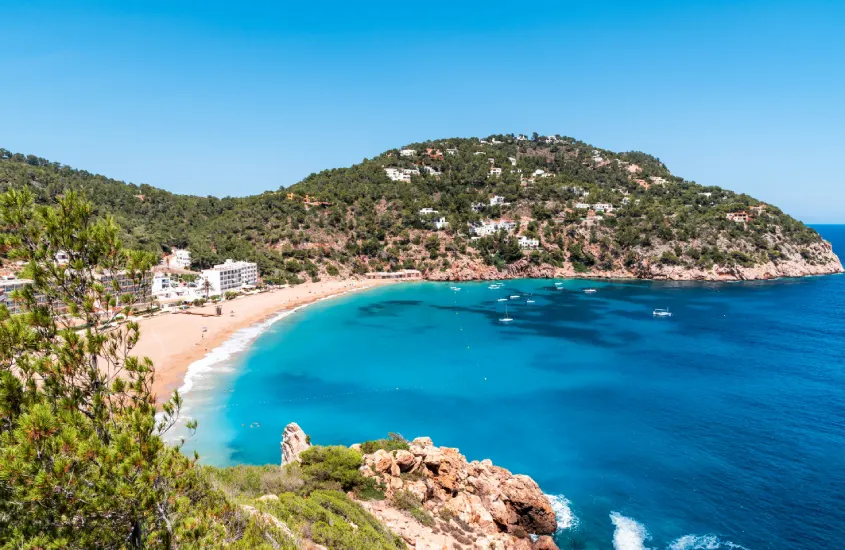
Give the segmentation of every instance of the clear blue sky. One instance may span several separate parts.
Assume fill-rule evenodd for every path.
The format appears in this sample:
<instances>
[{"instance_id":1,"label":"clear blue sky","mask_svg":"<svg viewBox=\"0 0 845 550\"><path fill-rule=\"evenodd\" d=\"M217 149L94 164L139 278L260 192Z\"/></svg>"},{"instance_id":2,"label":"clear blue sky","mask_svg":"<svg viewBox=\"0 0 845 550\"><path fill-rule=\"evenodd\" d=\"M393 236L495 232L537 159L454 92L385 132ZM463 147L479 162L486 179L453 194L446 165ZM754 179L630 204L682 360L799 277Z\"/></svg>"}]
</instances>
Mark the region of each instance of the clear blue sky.
<instances>
[{"instance_id":1,"label":"clear blue sky","mask_svg":"<svg viewBox=\"0 0 845 550\"><path fill-rule=\"evenodd\" d=\"M41 156L113 177L185 193L241 196L289 185L320 169L347 165L404 143L431 138L515 132L562 133L614 151L641 150L657 155L679 176L752 194L810 222L845 222L845 1L664 1L404 2L296 2L190 2L145 0L87 2L19 0L0 7L0 147Z\"/></svg>"}]
</instances>

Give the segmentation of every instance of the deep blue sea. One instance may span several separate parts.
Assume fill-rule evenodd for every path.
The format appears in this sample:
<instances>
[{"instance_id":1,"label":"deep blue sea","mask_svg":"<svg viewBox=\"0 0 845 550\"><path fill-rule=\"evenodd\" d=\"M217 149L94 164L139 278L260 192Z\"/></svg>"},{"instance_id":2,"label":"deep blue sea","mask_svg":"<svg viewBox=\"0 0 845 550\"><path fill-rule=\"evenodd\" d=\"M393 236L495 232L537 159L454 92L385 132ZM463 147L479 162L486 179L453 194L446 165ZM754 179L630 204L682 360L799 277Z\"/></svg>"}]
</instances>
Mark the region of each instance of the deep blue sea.
<instances>
[{"instance_id":1,"label":"deep blue sea","mask_svg":"<svg viewBox=\"0 0 845 550\"><path fill-rule=\"evenodd\" d=\"M297 421L317 444L350 444L399 432L409 438L426 435L439 445L458 447L470 459L488 459L513 471L530 475L557 501L561 530L556 537L562 549L845 549L845 276L744 283L605 282L533 280L507 281L501 290L490 290L487 283L462 283L460 292L440 283L410 283L354 293L318 303L260 327L245 330L193 371L186 413L199 420L199 431L186 447L198 449L204 462L219 465L280 462L280 433L287 422ZM817 226L840 254L845 253L845 226ZM674 315L663 320L652 316L653 308L669 308ZM506 309L513 323L500 323Z\"/></svg>"}]
</instances>

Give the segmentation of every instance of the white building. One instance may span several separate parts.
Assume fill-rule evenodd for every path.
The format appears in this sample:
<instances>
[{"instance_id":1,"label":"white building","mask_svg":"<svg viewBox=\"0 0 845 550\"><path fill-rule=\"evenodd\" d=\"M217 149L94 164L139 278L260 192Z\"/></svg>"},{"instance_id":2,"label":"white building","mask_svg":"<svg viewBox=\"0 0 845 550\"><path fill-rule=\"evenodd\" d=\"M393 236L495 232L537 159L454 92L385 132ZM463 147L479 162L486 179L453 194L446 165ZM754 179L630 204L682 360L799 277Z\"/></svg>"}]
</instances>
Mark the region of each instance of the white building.
<instances>
[{"instance_id":1,"label":"white building","mask_svg":"<svg viewBox=\"0 0 845 550\"><path fill-rule=\"evenodd\" d=\"M258 271L256 263L243 261L235 261L228 259L222 264L217 264L211 269L203 270L202 275L204 279L209 281L211 286L209 295L219 295L231 290L239 290L246 285L255 285L258 281Z\"/></svg>"},{"instance_id":2,"label":"white building","mask_svg":"<svg viewBox=\"0 0 845 550\"><path fill-rule=\"evenodd\" d=\"M596 203L592 205L593 209L598 212L612 212L614 208L611 204L603 203Z\"/></svg>"},{"instance_id":3,"label":"white building","mask_svg":"<svg viewBox=\"0 0 845 550\"><path fill-rule=\"evenodd\" d=\"M430 166L423 166L423 170L430 175L437 177L441 176L441 172Z\"/></svg>"},{"instance_id":4,"label":"white building","mask_svg":"<svg viewBox=\"0 0 845 550\"><path fill-rule=\"evenodd\" d=\"M178 267L184 269L190 269L191 263L191 255L189 250L185 249L174 249L172 253L172 257L170 262L172 266Z\"/></svg>"},{"instance_id":5,"label":"white building","mask_svg":"<svg viewBox=\"0 0 845 550\"><path fill-rule=\"evenodd\" d=\"M438 214L438 211L434 209L430 208L426 207L428 208L423 208L419 210L419 214L421 215L425 215Z\"/></svg>"},{"instance_id":6,"label":"white building","mask_svg":"<svg viewBox=\"0 0 845 550\"><path fill-rule=\"evenodd\" d=\"M63 250L59 250L55 256L55 260L58 265L66 265L70 262L70 258L67 252Z\"/></svg>"},{"instance_id":7,"label":"white building","mask_svg":"<svg viewBox=\"0 0 845 550\"><path fill-rule=\"evenodd\" d=\"M493 177L500 177L502 174L502 168L495 167L491 167L489 170L489 175Z\"/></svg>"},{"instance_id":8,"label":"white building","mask_svg":"<svg viewBox=\"0 0 845 550\"><path fill-rule=\"evenodd\" d=\"M493 196L489 201L490 206L502 205L506 205L505 198L502 196Z\"/></svg>"},{"instance_id":9,"label":"white building","mask_svg":"<svg viewBox=\"0 0 845 550\"><path fill-rule=\"evenodd\" d=\"M447 148L446 151L447 154L452 155L457 155L458 151L458 149L456 148Z\"/></svg>"},{"instance_id":10,"label":"white building","mask_svg":"<svg viewBox=\"0 0 845 550\"><path fill-rule=\"evenodd\" d=\"M162 272L155 272L153 276L152 283L152 293L155 295L161 294L170 290L172 286L172 283L169 274Z\"/></svg>"},{"instance_id":11,"label":"white building","mask_svg":"<svg viewBox=\"0 0 845 550\"><path fill-rule=\"evenodd\" d=\"M652 183L656 185L665 185L670 182L664 178L655 176L651 176L647 179L651 180Z\"/></svg>"},{"instance_id":12,"label":"white building","mask_svg":"<svg viewBox=\"0 0 845 550\"><path fill-rule=\"evenodd\" d=\"M520 236L518 239L519 248L524 249L535 249L539 248L539 240L526 237L527 236Z\"/></svg>"},{"instance_id":13,"label":"white building","mask_svg":"<svg viewBox=\"0 0 845 550\"><path fill-rule=\"evenodd\" d=\"M582 203L578 202L580 203L575 203L574 206L575 209L590 209L591 205L586 203Z\"/></svg>"},{"instance_id":14,"label":"white building","mask_svg":"<svg viewBox=\"0 0 845 550\"><path fill-rule=\"evenodd\" d=\"M418 175L420 174L419 170L415 168L411 169L402 169L390 167L391 168L384 168L387 177L393 181L400 181L410 183L412 175Z\"/></svg>"},{"instance_id":15,"label":"white building","mask_svg":"<svg viewBox=\"0 0 845 550\"><path fill-rule=\"evenodd\" d=\"M515 229L516 223L512 221L503 219L504 220L489 220L471 228L471 232L479 236L486 236L493 235L501 231L511 232Z\"/></svg>"},{"instance_id":16,"label":"white building","mask_svg":"<svg viewBox=\"0 0 845 550\"><path fill-rule=\"evenodd\" d=\"M434 222L435 227L437 230L441 230L445 228L449 225L445 217L440 217L439 219Z\"/></svg>"},{"instance_id":17,"label":"white building","mask_svg":"<svg viewBox=\"0 0 845 550\"><path fill-rule=\"evenodd\" d=\"M471 207L473 211L478 212L484 209L486 206L483 202L480 202L476 203L472 203Z\"/></svg>"},{"instance_id":18,"label":"white building","mask_svg":"<svg viewBox=\"0 0 845 550\"><path fill-rule=\"evenodd\" d=\"M400 150L400 156L407 157L415 156L416 154L416 150L412 149L404 149Z\"/></svg>"},{"instance_id":19,"label":"white building","mask_svg":"<svg viewBox=\"0 0 845 550\"><path fill-rule=\"evenodd\" d=\"M514 157L508 157L508 159L512 165L512 166L516 166L517 164L517 159Z\"/></svg>"}]
</instances>

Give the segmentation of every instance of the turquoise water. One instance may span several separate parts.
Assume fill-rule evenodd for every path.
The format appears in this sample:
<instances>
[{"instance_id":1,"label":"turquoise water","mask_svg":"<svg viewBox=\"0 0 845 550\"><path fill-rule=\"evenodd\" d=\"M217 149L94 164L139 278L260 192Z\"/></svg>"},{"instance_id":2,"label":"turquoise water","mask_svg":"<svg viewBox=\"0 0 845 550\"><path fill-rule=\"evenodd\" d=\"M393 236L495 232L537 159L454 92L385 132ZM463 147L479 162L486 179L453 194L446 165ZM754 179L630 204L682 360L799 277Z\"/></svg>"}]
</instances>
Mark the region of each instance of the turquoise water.
<instances>
[{"instance_id":1,"label":"turquoise water","mask_svg":"<svg viewBox=\"0 0 845 550\"><path fill-rule=\"evenodd\" d=\"M562 528L557 537L561 548L610 549L666 548L835 549L845 545L845 276L831 276L757 283L725 284L565 281L559 290L548 280L509 280L501 290L490 290L487 283L462 283L457 293L448 284L411 283L346 295L305 308L271 324L246 350L193 377L193 387L187 395L188 414L200 420L199 431L187 447L198 449L207 464L278 463L280 434L286 423L296 420L317 443L350 444L396 431L408 437L430 435L436 444L457 447L470 459L488 458L512 471L531 475L546 492L557 497ZM819 227L840 253L845 249L845 226ZM258 329L241 334L229 347L243 348ZM652 309L667 306L675 315L668 319L654 319ZM514 323L501 324L505 303ZM582 292L588 285L598 290L592 295Z\"/></svg>"}]
</instances>

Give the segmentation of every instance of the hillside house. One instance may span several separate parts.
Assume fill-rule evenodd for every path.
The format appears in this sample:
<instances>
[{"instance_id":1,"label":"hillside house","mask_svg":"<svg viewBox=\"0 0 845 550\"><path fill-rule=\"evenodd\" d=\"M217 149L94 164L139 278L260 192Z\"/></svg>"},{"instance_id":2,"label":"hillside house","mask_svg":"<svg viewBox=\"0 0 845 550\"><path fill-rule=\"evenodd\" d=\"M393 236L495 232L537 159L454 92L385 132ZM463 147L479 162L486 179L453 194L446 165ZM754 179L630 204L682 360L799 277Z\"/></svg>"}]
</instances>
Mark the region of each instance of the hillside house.
<instances>
[{"instance_id":1,"label":"hillside house","mask_svg":"<svg viewBox=\"0 0 845 550\"><path fill-rule=\"evenodd\" d=\"M665 185L670 182L669 181L662 177L652 176L648 178L653 184L658 185Z\"/></svg>"},{"instance_id":2,"label":"hillside house","mask_svg":"<svg viewBox=\"0 0 845 550\"><path fill-rule=\"evenodd\" d=\"M743 210L739 212L733 212L726 215L727 219L736 223L747 223L749 220L749 214Z\"/></svg>"},{"instance_id":3,"label":"hillside house","mask_svg":"<svg viewBox=\"0 0 845 550\"><path fill-rule=\"evenodd\" d=\"M765 213L766 207L768 205L762 204L754 206L753 206L749 209L753 215L758 216L759 216Z\"/></svg>"},{"instance_id":4,"label":"hillside house","mask_svg":"<svg viewBox=\"0 0 845 550\"><path fill-rule=\"evenodd\" d=\"M435 160L443 160L444 156L441 150L437 149L427 148L426 150L426 154L430 159Z\"/></svg>"},{"instance_id":5,"label":"hillside house","mask_svg":"<svg viewBox=\"0 0 845 550\"><path fill-rule=\"evenodd\" d=\"M591 206L592 205L585 203L577 202L572 206L576 209L581 210L589 210Z\"/></svg>"},{"instance_id":6,"label":"hillside house","mask_svg":"<svg viewBox=\"0 0 845 550\"><path fill-rule=\"evenodd\" d=\"M489 176L494 177L500 177L502 174L502 168L495 167L491 167L489 170Z\"/></svg>"},{"instance_id":7,"label":"hillside house","mask_svg":"<svg viewBox=\"0 0 845 550\"><path fill-rule=\"evenodd\" d=\"M445 217L441 217L437 220L435 220L434 224L436 229L439 230L445 229L449 225Z\"/></svg>"},{"instance_id":8,"label":"hillside house","mask_svg":"<svg viewBox=\"0 0 845 550\"><path fill-rule=\"evenodd\" d=\"M438 214L438 211L432 208L430 208L426 207L419 210L419 214L425 216L423 215L427 215Z\"/></svg>"},{"instance_id":9,"label":"hillside house","mask_svg":"<svg viewBox=\"0 0 845 550\"><path fill-rule=\"evenodd\" d=\"M520 236L518 239L519 248L524 250L527 249L531 250L535 250L539 248L539 240L531 238L524 236Z\"/></svg>"},{"instance_id":10,"label":"hillside house","mask_svg":"<svg viewBox=\"0 0 845 550\"><path fill-rule=\"evenodd\" d=\"M596 203L592 205L592 209L598 212L605 212L610 213L614 209L612 205L607 203Z\"/></svg>"},{"instance_id":11,"label":"hillside house","mask_svg":"<svg viewBox=\"0 0 845 550\"><path fill-rule=\"evenodd\" d=\"M508 157L508 161L510 162L512 166L516 166L517 164L517 159L514 157Z\"/></svg>"},{"instance_id":12,"label":"hillside house","mask_svg":"<svg viewBox=\"0 0 845 550\"><path fill-rule=\"evenodd\" d=\"M505 199L503 196L493 196L489 201L490 206L504 205L506 204Z\"/></svg>"},{"instance_id":13,"label":"hillside house","mask_svg":"<svg viewBox=\"0 0 845 550\"><path fill-rule=\"evenodd\" d=\"M426 173L435 177L439 177L441 174L441 172L430 166L423 166L423 171L427 172Z\"/></svg>"},{"instance_id":14,"label":"hillside house","mask_svg":"<svg viewBox=\"0 0 845 550\"><path fill-rule=\"evenodd\" d=\"M416 155L416 150L412 149L404 149L400 150L400 156L405 157L411 157Z\"/></svg>"},{"instance_id":15,"label":"hillside house","mask_svg":"<svg viewBox=\"0 0 845 550\"><path fill-rule=\"evenodd\" d=\"M457 155L458 151L458 149L456 148L447 148L446 151L447 154L452 155L452 156Z\"/></svg>"},{"instance_id":16,"label":"hillside house","mask_svg":"<svg viewBox=\"0 0 845 550\"><path fill-rule=\"evenodd\" d=\"M489 220L480 224L480 225L471 227L471 232L480 237L494 235L501 231L510 232L514 230L517 224L511 220L503 219L501 220Z\"/></svg>"}]
</instances>

